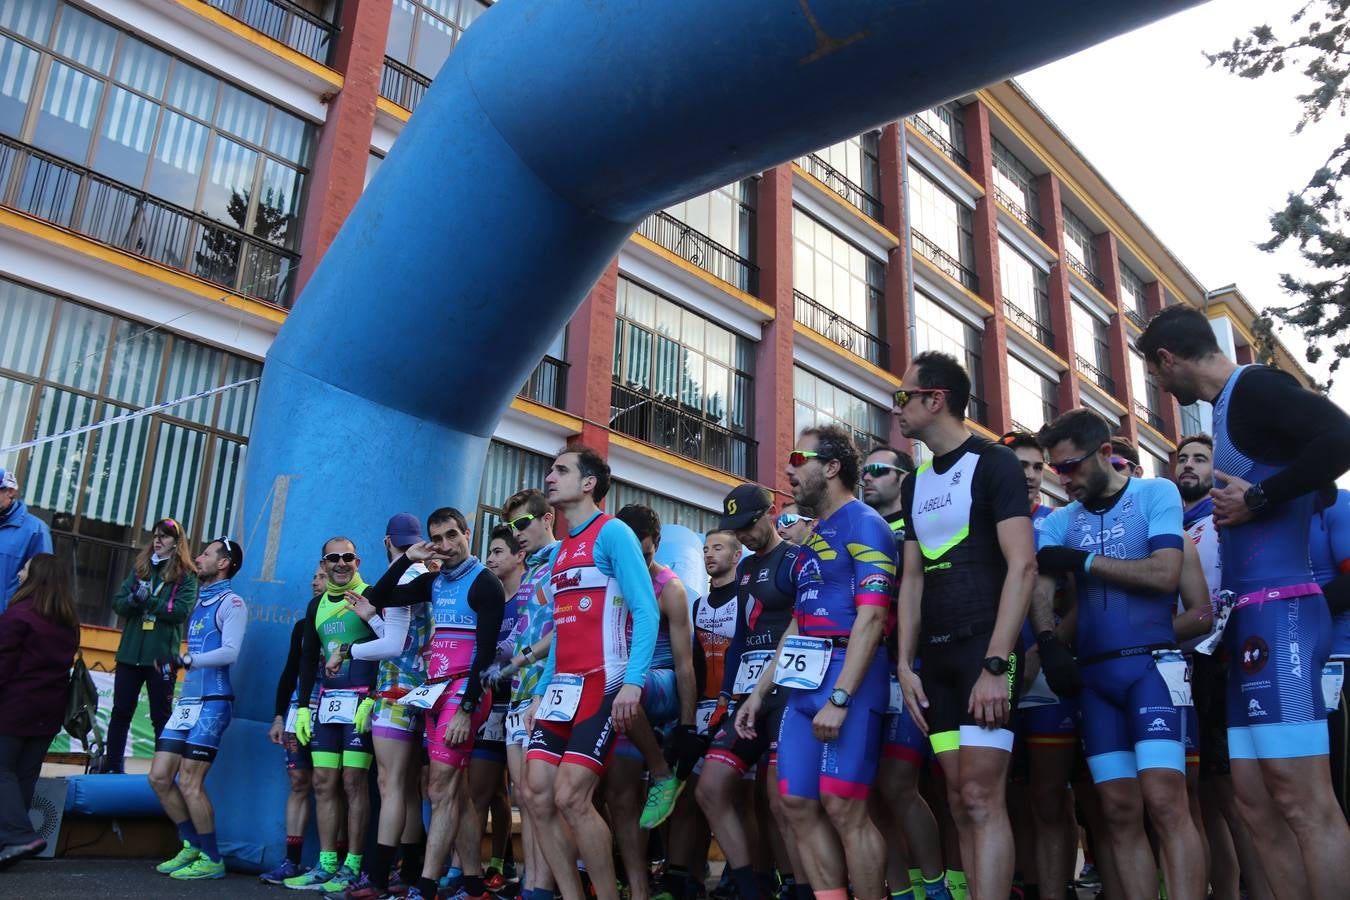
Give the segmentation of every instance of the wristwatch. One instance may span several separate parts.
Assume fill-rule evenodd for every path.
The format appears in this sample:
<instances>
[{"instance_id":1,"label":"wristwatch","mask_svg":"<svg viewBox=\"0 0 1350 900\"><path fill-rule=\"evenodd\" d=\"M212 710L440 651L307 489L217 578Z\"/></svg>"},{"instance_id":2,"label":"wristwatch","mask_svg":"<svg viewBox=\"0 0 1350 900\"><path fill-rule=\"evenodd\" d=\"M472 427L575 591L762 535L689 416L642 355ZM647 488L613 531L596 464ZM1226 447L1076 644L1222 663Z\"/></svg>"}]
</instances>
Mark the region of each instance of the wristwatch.
<instances>
[{"instance_id":1,"label":"wristwatch","mask_svg":"<svg viewBox=\"0 0 1350 900\"><path fill-rule=\"evenodd\" d=\"M351 644L349 643L344 643L339 645L338 650L340 655L346 658L350 658Z\"/></svg>"},{"instance_id":2,"label":"wristwatch","mask_svg":"<svg viewBox=\"0 0 1350 900\"><path fill-rule=\"evenodd\" d=\"M841 708L847 708L851 702L851 696L846 690L835 688L828 697L830 703L835 706Z\"/></svg>"},{"instance_id":3,"label":"wristwatch","mask_svg":"<svg viewBox=\"0 0 1350 900\"><path fill-rule=\"evenodd\" d=\"M1268 500L1261 484L1252 484L1244 494L1244 501L1249 511L1254 513L1263 510L1268 504Z\"/></svg>"},{"instance_id":4,"label":"wristwatch","mask_svg":"<svg viewBox=\"0 0 1350 900\"><path fill-rule=\"evenodd\" d=\"M476 709L477 703L466 698L466 699L461 700L459 709L471 715Z\"/></svg>"},{"instance_id":5,"label":"wristwatch","mask_svg":"<svg viewBox=\"0 0 1350 900\"><path fill-rule=\"evenodd\" d=\"M997 676L1006 675L1011 665L1007 659L995 656L987 658L983 661L983 668L987 671Z\"/></svg>"}]
</instances>

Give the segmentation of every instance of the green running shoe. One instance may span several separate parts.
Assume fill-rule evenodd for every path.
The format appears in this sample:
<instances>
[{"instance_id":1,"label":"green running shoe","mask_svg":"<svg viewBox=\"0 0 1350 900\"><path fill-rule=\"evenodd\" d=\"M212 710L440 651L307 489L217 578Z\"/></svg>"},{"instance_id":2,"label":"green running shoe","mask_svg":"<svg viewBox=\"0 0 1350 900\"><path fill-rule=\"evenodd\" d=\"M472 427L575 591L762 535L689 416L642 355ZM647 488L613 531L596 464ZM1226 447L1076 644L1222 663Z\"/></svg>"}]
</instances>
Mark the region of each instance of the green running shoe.
<instances>
[{"instance_id":1,"label":"green running shoe","mask_svg":"<svg viewBox=\"0 0 1350 900\"><path fill-rule=\"evenodd\" d=\"M670 816L677 800L685 785L673 775L665 779L654 781L649 790L639 825L644 829L655 829Z\"/></svg>"},{"instance_id":2,"label":"green running shoe","mask_svg":"<svg viewBox=\"0 0 1350 900\"><path fill-rule=\"evenodd\" d=\"M359 874L344 864L320 888L326 893L344 893L358 880Z\"/></svg>"},{"instance_id":3,"label":"green running shoe","mask_svg":"<svg viewBox=\"0 0 1350 900\"><path fill-rule=\"evenodd\" d=\"M290 889L314 891L322 891L327 883L334 878L337 873L335 870L328 870L316 865L314 868L300 875L288 878L283 881L284 886Z\"/></svg>"},{"instance_id":4,"label":"green running shoe","mask_svg":"<svg viewBox=\"0 0 1350 900\"><path fill-rule=\"evenodd\" d=\"M171 874L176 871L192 864L201 854L199 849L184 841L181 849L174 857L161 863L156 866L156 871L163 874Z\"/></svg>"},{"instance_id":5,"label":"green running shoe","mask_svg":"<svg viewBox=\"0 0 1350 900\"><path fill-rule=\"evenodd\" d=\"M192 863L171 873L170 878L181 880L196 880L221 879L225 877L226 869L223 861L212 861L205 854L200 854Z\"/></svg>"}]
</instances>

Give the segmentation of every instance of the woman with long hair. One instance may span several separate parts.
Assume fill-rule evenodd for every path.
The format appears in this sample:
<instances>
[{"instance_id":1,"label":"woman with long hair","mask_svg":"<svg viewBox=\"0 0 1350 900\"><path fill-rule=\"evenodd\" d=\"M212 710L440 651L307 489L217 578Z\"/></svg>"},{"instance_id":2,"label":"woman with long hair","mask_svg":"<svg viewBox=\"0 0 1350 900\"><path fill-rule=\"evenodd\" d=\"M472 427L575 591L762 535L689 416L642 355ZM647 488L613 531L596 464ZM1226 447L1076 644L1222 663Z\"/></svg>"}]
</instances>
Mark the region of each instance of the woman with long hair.
<instances>
[{"instance_id":1,"label":"woman with long hair","mask_svg":"<svg viewBox=\"0 0 1350 900\"><path fill-rule=\"evenodd\" d=\"M127 733L144 684L156 740L171 714L176 668L183 627L197 599L198 583L183 527L171 517L156 521L149 544L143 548L112 602L114 610L123 620L122 636L115 659L113 707L108 729L104 771L123 772Z\"/></svg>"},{"instance_id":2,"label":"woman with long hair","mask_svg":"<svg viewBox=\"0 0 1350 900\"><path fill-rule=\"evenodd\" d=\"M33 557L18 573L20 585L0 619L0 869L42 851L47 843L33 830L28 812L46 751L63 724L67 705L71 665L79 645L79 624L68 575L52 554L42 553Z\"/></svg>"}]
</instances>

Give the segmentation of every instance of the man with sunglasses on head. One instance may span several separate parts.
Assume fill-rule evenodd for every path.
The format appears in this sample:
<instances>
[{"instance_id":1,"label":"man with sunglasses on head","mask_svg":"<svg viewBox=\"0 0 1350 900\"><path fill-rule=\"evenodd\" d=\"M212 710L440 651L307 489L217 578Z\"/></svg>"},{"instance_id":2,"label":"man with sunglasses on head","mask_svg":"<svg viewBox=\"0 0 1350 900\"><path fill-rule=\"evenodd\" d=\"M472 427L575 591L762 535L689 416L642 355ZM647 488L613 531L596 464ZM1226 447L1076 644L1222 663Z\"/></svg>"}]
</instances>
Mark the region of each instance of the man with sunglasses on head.
<instances>
[{"instance_id":1,"label":"man with sunglasses on head","mask_svg":"<svg viewBox=\"0 0 1350 900\"><path fill-rule=\"evenodd\" d=\"M796 546L782 538L775 521L773 496L767 489L748 482L735 488L725 496L718 530L729 531L751 554L738 562L734 579L738 612L732 643L725 653L720 696L729 706L740 703L767 674L780 641L791 624L794 613ZM707 752L695 796L719 842L740 900L768 899L772 894L771 872L753 870L754 857L746 827L747 818L737 804L744 780L757 765L771 815L761 826L774 828L785 822L777 772L778 736L788 691L769 682L746 737L730 715L722 721ZM810 900L811 887L796 859L797 849L789 831L782 829L793 874L803 876L790 900Z\"/></svg>"},{"instance_id":2,"label":"man with sunglasses on head","mask_svg":"<svg viewBox=\"0 0 1350 900\"><path fill-rule=\"evenodd\" d=\"M301 745L310 745L320 849L318 864L308 872L286 879L282 884L291 889L343 893L360 879L370 803L367 775L374 756L370 732L378 667L376 660L358 658L352 646L374 640L376 634L351 605L350 598L360 598L368 587L359 574L360 559L351 539L334 536L322 546L321 561L327 580L323 591L312 599L306 610L298 679L295 735ZM338 860L338 843L344 798L349 849L345 860ZM320 682L317 714L311 712L310 702L316 680Z\"/></svg>"},{"instance_id":3,"label":"man with sunglasses on head","mask_svg":"<svg viewBox=\"0 0 1350 900\"><path fill-rule=\"evenodd\" d=\"M656 642L660 614L641 546L630 528L598 508L610 486L610 467L593 448L571 444L556 457L545 480L547 498L573 523L556 556L545 590L553 602L555 638L524 722L531 735L526 764L527 792L543 851L565 900L582 900L582 882L576 865L578 848L598 900L618 900L610 829L594 804L594 795L614 744L615 729L627 730L636 718Z\"/></svg>"},{"instance_id":4,"label":"man with sunglasses on head","mask_svg":"<svg viewBox=\"0 0 1350 900\"><path fill-rule=\"evenodd\" d=\"M1021 468L1012 450L971 434L964 421L970 394L970 377L952 356L930 351L914 357L894 398L894 414L903 435L924 443L933 454L901 488L907 523L903 576L899 597L899 679L909 713L928 736L945 776L948 800L959 832L964 873L974 896L999 897L1011 891L1015 847L1006 809L1005 790L1013 742L1011 722L1020 674L1019 632L1025 619L1036 572L1033 534Z\"/></svg>"},{"instance_id":5,"label":"man with sunglasses on head","mask_svg":"<svg viewBox=\"0 0 1350 900\"><path fill-rule=\"evenodd\" d=\"M233 698L231 667L238 657L249 616L244 600L233 592L230 580L243 564L243 548L225 536L209 543L194 562L199 586L198 599L186 623L187 652L177 658L178 667L186 671L177 703L158 740L148 779L183 842L182 851L156 868L176 880L224 879L225 867L216 839L213 807L204 787L204 779L218 752L221 740L231 719Z\"/></svg>"},{"instance_id":6,"label":"man with sunglasses on head","mask_svg":"<svg viewBox=\"0 0 1350 900\"><path fill-rule=\"evenodd\" d=\"M755 717L773 683L790 689L779 737L779 772L785 812L798 846L805 875L820 900L844 900L850 888L859 899L874 900L884 897L885 842L868 813L868 795L878 768L882 728L889 695L889 665L881 643L892 601L898 558L891 530L882 517L855 497L861 457L849 432L832 425L804 429L785 471L797 502L817 512L814 532L797 554L795 619L781 642L778 656L737 713L736 726L742 736L753 738Z\"/></svg>"},{"instance_id":7,"label":"man with sunglasses on head","mask_svg":"<svg viewBox=\"0 0 1350 900\"><path fill-rule=\"evenodd\" d=\"M920 767L930 756L927 740L906 710L892 670L893 683L884 723L883 747L872 811L878 826L888 838L888 885L894 900L906 900L910 897L947 897L938 822L919 790ZM903 450L884 445L871 448L862 467L863 501L884 517L895 538L898 554L902 554L906 531L901 499L901 485L914 468L913 458ZM893 671L898 655L894 622L888 622L886 645Z\"/></svg>"},{"instance_id":8,"label":"man with sunglasses on head","mask_svg":"<svg viewBox=\"0 0 1350 900\"><path fill-rule=\"evenodd\" d=\"M1086 758L1104 810L1107 841L1125 897L1144 896L1156 890L1156 871L1141 817L1145 811L1157 834L1169 898L1197 900L1205 893L1204 847L1186 802L1183 706L1190 702L1185 663L1176 646L1173 618L1182 575L1184 540L1179 492L1169 480L1131 478L1111 466L1110 425L1094 411L1079 409L1061 415L1038 435L1051 466L1074 501L1051 514L1038 533L1039 573L1032 618L1042 646L1054 641L1051 603L1056 575L1073 577L1079 601L1075 640L1082 683L1081 702Z\"/></svg>"},{"instance_id":9,"label":"man with sunglasses on head","mask_svg":"<svg viewBox=\"0 0 1350 900\"><path fill-rule=\"evenodd\" d=\"M428 660L424 685L407 695L406 704L424 710L426 745L430 761L428 792L432 807L423 870L406 895L414 900L436 897L438 878L454 847L462 812L473 814L467 800L466 773L477 731L488 715L493 697L481 677L493 663L505 604L504 590L499 579L470 553L470 530L465 515L454 507L441 507L427 517L429 541L415 544L394 562L371 591L380 608L430 604L432 629L427 646ZM461 846L462 897L476 900L486 898L479 847ZM411 564L439 560L441 569L400 584Z\"/></svg>"}]
</instances>

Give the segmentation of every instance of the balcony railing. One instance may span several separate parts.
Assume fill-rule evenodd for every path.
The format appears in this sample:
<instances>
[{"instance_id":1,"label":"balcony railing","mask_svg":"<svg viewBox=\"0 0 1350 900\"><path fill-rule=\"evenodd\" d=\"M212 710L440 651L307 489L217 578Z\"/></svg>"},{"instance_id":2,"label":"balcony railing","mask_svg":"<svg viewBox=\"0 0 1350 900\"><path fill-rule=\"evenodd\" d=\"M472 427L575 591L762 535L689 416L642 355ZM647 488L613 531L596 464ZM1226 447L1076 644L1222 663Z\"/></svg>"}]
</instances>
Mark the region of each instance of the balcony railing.
<instances>
[{"instance_id":1,"label":"balcony railing","mask_svg":"<svg viewBox=\"0 0 1350 900\"><path fill-rule=\"evenodd\" d=\"M1044 229L1040 222L1012 198L1003 190L995 185L994 192L996 202L1015 218L1033 232L1037 237L1044 238Z\"/></svg>"},{"instance_id":2,"label":"balcony railing","mask_svg":"<svg viewBox=\"0 0 1350 900\"><path fill-rule=\"evenodd\" d=\"M877 221L882 221L883 207L881 201L831 166L816 154L812 153L797 160L800 166L864 214Z\"/></svg>"},{"instance_id":3,"label":"balcony railing","mask_svg":"<svg viewBox=\"0 0 1350 900\"><path fill-rule=\"evenodd\" d=\"M1144 317L1136 311L1131 309L1126 309L1124 314L1129 321L1142 332L1145 328L1147 323Z\"/></svg>"},{"instance_id":4,"label":"balcony railing","mask_svg":"<svg viewBox=\"0 0 1350 900\"><path fill-rule=\"evenodd\" d=\"M339 29L335 25L312 13L285 0L204 0L211 6L263 33L307 57L324 65L330 65Z\"/></svg>"},{"instance_id":5,"label":"balcony railing","mask_svg":"<svg viewBox=\"0 0 1350 900\"><path fill-rule=\"evenodd\" d=\"M415 70L387 56L385 56L381 77L380 95L410 111L414 111L430 86L431 80Z\"/></svg>"},{"instance_id":6,"label":"balcony railing","mask_svg":"<svg viewBox=\"0 0 1350 900\"><path fill-rule=\"evenodd\" d=\"M1079 354L1075 354L1075 361L1077 370L1091 379L1096 385L1107 393L1113 395L1115 389L1113 379L1101 369Z\"/></svg>"},{"instance_id":7,"label":"balcony railing","mask_svg":"<svg viewBox=\"0 0 1350 900\"><path fill-rule=\"evenodd\" d=\"M643 221L636 231L666 249L688 260L723 281L753 295L758 293L758 267L723 245L664 211L659 211Z\"/></svg>"},{"instance_id":8,"label":"balcony railing","mask_svg":"<svg viewBox=\"0 0 1350 900\"><path fill-rule=\"evenodd\" d=\"M970 168L969 159L955 147L952 143L918 115L910 115L909 120L927 139L933 143L950 159L962 169L969 172Z\"/></svg>"},{"instance_id":9,"label":"balcony railing","mask_svg":"<svg viewBox=\"0 0 1350 900\"><path fill-rule=\"evenodd\" d=\"M1047 348L1052 348L1054 336L1052 330L1005 297L1002 300L1005 316L1022 330L1032 336Z\"/></svg>"},{"instance_id":10,"label":"balcony railing","mask_svg":"<svg viewBox=\"0 0 1350 900\"><path fill-rule=\"evenodd\" d=\"M846 318L799 291L794 291L796 321L874 364L883 368L889 365L888 345L882 340Z\"/></svg>"},{"instance_id":11,"label":"balcony railing","mask_svg":"<svg viewBox=\"0 0 1350 900\"><path fill-rule=\"evenodd\" d=\"M971 395L968 400L967 411L967 417L981 425L988 425L988 406L986 401L978 397Z\"/></svg>"},{"instance_id":12,"label":"balcony railing","mask_svg":"<svg viewBox=\"0 0 1350 900\"><path fill-rule=\"evenodd\" d=\"M0 204L12 208L116 248L183 271L232 290L283 307L289 307L299 256L247 233L172 204L6 137L0 134Z\"/></svg>"},{"instance_id":13,"label":"balcony railing","mask_svg":"<svg viewBox=\"0 0 1350 900\"><path fill-rule=\"evenodd\" d=\"M612 385L610 427L614 430L683 456L747 479L754 479L757 442L746 436L727 429L706 415L665 399L615 383Z\"/></svg>"},{"instance_id":14,"label":"balcony railing","mask_svg":"<svg viewBox=\"0 0 1350 900\"><path fill-rule=\"evenodd\" d=\"M1042 401L1042 414L1043 424L1048 424L1054 421L1059 415L1058 406L1048 401ZM1041 426L1032 427L1014 419L1011 424L1013 430L1035 435L1039 433Z\"/></svg>"},{"instance_id":15,"label":"balcony railing","mask_svg":"<svg viewBox=\"0 0 1350 900\"><path fill-rule=\"evenodd\" d=\"M1142 402L1138 400L1133 400L1133 408L1136 416L1161 434L1164 429L1164 423L1161 415L1150 408Z\"/></svg>"},{"instance_id":16,"label":"balcony railing","mask_svg":"<svg viewBox=\"0 0 1350 900\"><path fill-rule=\"evenodd\" d=\"M551 356L544 356L519 392L520 397L559 409L563 409L565 397L568 364Z\"/></svg>"},{"instance_id":17,"label":"balcony railing","mask_svg":"<svg viewBox=\"0 0 1350 900\"><path fill-rule=\"evenodd\" d=\"M1065 257L1071 269L1100 292L1104 294L1105 288L1104 281L1093 272L1081 261L1072 255L1066 254Z\"/></svg>"},{"instance_id":18,"label":"balcony railing","mask_svg":"<svg viewBox=\"0 0 1350 900\"><path fill-rule=\"evenodd\" d=\"M971 291L977 293L979 289L979 280L975 272L967 267L937 244L917 230L911 229L915 250L952 278L958 281Z\"/></svg>"}]
</instances>

